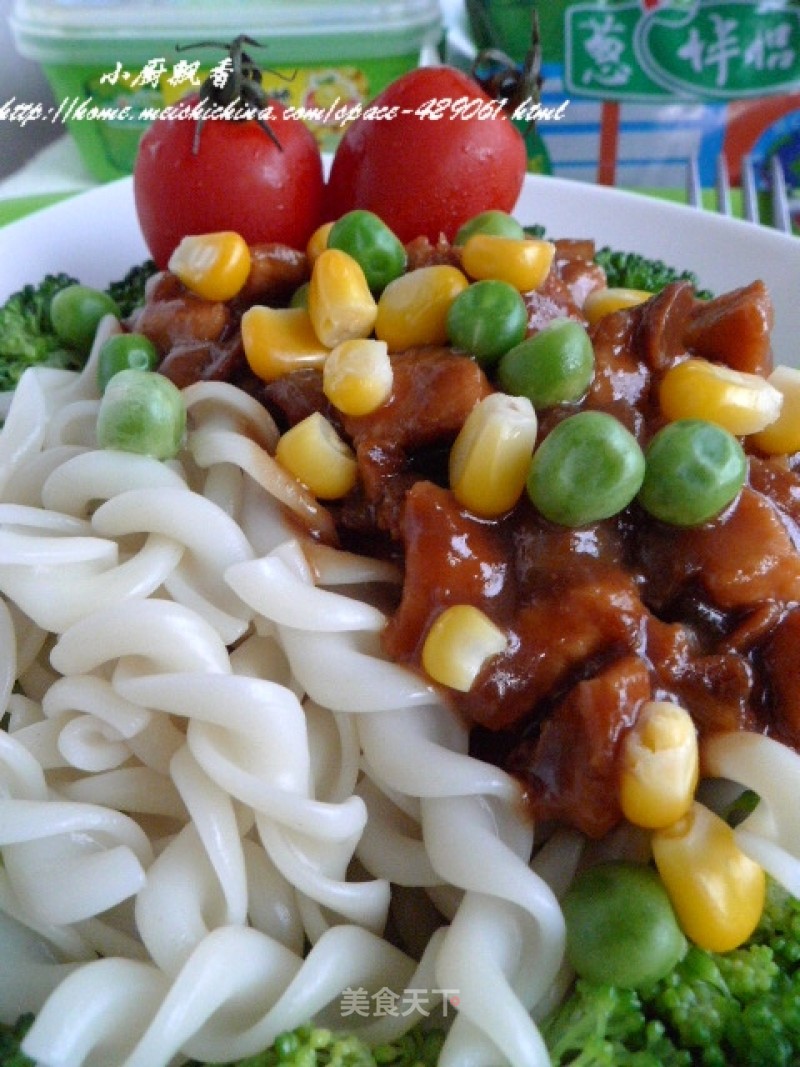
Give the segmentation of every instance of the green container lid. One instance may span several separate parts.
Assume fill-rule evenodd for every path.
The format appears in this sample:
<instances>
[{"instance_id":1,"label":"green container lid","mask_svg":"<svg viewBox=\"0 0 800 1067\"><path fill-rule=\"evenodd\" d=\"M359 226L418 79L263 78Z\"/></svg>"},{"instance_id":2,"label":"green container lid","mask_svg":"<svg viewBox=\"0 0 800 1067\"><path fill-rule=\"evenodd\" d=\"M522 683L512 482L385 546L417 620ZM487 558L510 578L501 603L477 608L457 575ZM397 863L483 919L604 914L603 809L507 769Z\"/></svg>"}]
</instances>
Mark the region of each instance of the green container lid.
<instances>
[{"instance_id":1,"label":"green container lid","mask_svg":"<svg viewBox=\"0 0 800 1067\"><path fill-rule=\"evenodd\" d=\"M352 0L342 3L319 0L295 0L290 4L264 0L243 0L225 5L215 0L16 0L9 22L20 53L45 64L96 64L99 54L124 62L145 62L159 45L161 50L208 40L226 42L245 32L263 46L263 64L330 62L344 54L352 58L379 58L411 52L436 43L441 29L440 9L436 0L392 0L386 3Z\"/></svg>"}]
</instances>

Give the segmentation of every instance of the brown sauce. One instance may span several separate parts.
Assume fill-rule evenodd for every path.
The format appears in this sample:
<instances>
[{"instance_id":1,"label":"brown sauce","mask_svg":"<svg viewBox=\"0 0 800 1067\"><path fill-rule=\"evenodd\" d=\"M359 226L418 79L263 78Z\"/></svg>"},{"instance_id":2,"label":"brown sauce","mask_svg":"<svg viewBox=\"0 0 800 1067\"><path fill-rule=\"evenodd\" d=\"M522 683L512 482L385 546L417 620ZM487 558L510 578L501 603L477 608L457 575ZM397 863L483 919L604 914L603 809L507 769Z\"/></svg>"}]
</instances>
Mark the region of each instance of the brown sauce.
<instances>
[{"instance_id":1,"label":"brown sauce","mask_svg":"<svg viewBox=\"0 0 800 1067\"><path fill-rule=\"evenodd\" d=\"M343 546L392 557L404 564L403 592L385 633L384 646L391 658L419 669L422 644L435 617L450 603L478 605L509 635L506 651L488 661L469 693L451 695L452 703L472 728L472 751L518 775L534 816L568 823L593 836L603 836L621 817L616 794L621 743L647 699L676 700L690 711L702 736L739 729L764 731L800 749L800 480L793 461L750 455L749 480L735 501L712 521L694 530L665 527L634 504L611 520L572 530L545 521L526 499L500 520L484 521L461 509L446 486L446 454L469 410L494 387L469 354L427 347L393 357L394 389L388 404L364 419L340 418L325 401L317 371L303 371L266 386L247 374L236 326L243 306L205 308L164 281L136 326L158 336L165 371L179 377L223 377L251 390L285 426L322 409L355 448L361 477L357 490L331 509ZM660 425L656 395L661 374L692 354L764 375L770 371L771 303L762 283L758 283L708 302L698 301L687 283L676 283L642 306L612 314L591 329L596 359L595 380L579 405L540 413L540 437L578 407L615 414L645 444ZM592 242L559 242L554 271L538 292L525 295L531 334L558 315L582 319L581 302L604 278L592 261ZM272 254L264 257L257 298L281 302L307 265ZM416 242L409 252L413 266L458 261L458 250Z\"/></svg>"}]
</instances>

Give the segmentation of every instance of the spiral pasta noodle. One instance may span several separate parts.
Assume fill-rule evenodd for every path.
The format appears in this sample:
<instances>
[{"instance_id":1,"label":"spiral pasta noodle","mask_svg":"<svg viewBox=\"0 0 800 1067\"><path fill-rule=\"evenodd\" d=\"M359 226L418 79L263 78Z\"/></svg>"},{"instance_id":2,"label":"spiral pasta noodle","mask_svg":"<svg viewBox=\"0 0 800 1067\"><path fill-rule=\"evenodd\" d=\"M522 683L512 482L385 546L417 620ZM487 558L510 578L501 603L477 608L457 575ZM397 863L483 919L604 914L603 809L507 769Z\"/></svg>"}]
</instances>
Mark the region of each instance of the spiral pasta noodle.
<instances>
[{"instance_id":1,"label":"spiral pasta noodle","mask_svg":"<svg viewBox=\"0 0 800 1067\"><path fill-rule=\"evenodd\" d=\"M286 508L323 533L331 520L271 459L278 432L262 407L229 385L202 382L184 391L190 423L186 446L173 462L98 450L93 440L95 350L83 373L28 370L13 398L0 439L0 699L8 728L0 736L0 1018L37 1013L24 1048L45 1067L156 1067L191 1058L232 1059L259 1052L283 1031L311 1019L379 1041L392 1039L426 1015L438 1013L450 1027L441 1063L543 1067L549 1062L534 1019L563 962L563 920L552 888L529 862L533 829L520 812L518 785L505 773L467 755L467 732L424 679L388 661L379 649L384 617L379 590L398 579L393 567L299 539ZM343 1010L357 993L373 1007L381 994L408 1005L408 1011ZM406 933L413 952L399 948L386 934L389 926Z\"/></svg>"},{"instance_id":2,"label":"spiral pasta noodle","mask_svg":"<svg viewBox=\"0 0 800 1067\"><path fill-rule=\"evenodd\" d=\"M767 736L747 732L712 737L705 745L704 758L709 774L752 790L758 794L759 802L756 808L735 830L740 847L795 896L800 896L800 820L798 816L796 800L800 786L800 756L793 750Z\"/></svg>"}]
</instances>

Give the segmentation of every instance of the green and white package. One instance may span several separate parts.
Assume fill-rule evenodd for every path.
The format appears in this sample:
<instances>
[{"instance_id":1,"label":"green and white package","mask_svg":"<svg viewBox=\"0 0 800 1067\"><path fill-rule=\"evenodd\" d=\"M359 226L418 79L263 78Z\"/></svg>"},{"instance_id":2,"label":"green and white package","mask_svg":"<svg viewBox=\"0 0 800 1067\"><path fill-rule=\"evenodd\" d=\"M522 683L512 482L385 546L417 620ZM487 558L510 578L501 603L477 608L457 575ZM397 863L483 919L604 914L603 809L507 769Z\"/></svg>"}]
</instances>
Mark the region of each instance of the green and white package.
<instances>
[{"instance_id":1,"label":"green and white package","mask_svg":"<svg viewBox=\"0 0 800 1067\"><path fill-rule=\"evenodd\" d=\"M743 155L752 155L762 176L775 153L782 159L790 185L800 187L800 4L795 0L576 0L467 0L468 27L477 49L499 48L520 65L530 45L533 8L537 9L542 41L543 108L562 110L559 121L540 121L530 154L531 169L579 179L634 188L683 188L688 160L696 157L703 185L712 186L718 157L723 154L735 184Z\"/></svg>"}]
</instances>

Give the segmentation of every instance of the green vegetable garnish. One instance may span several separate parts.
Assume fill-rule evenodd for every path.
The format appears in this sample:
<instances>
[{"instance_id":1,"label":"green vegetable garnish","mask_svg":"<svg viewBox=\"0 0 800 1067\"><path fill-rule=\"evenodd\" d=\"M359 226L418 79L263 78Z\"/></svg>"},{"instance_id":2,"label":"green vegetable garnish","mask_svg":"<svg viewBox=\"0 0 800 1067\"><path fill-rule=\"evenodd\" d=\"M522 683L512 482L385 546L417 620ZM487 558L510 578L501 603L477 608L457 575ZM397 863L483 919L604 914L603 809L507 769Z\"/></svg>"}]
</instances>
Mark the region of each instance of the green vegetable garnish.
<instances>
[{"instance_id":1,"label":"green vegetable garnish","mask_svg":"<svg viewBox=\"0 0 800 1067\"><path fill-rule=\"evenodd\" d=\"M527 481L528 494L535 507L549 520L567 526L586 525L615 515L631 502L641 486L645 467L644 456L635 438L616 418L604 412L584 411L568 417L551 431L534 453Z\"/></svg>"},{"instance_id":2,"label":"green vegetable garnish","mask_svg":"<svg viewBox=\"0 0 800 1067\"><path fill-rule=\"evenodd\" d=\"M23 373L30 366L43 365L73 370L82 367L84 357L68 348L54 330L50 315L51 300L58 292L75 283L75 279L67 274L49 274L38 284L29 284L10 296L0 308L0 391L9 391L14 389Z\"/></svg>"},{"instance_id":3,"label":"green vegetable garnish","mask_svg":"<svg viewBox=\"0 0 800 1067\"><path fill-rule=\"evenodd\" d=\"M21 1043L34 1021L34 1017L31 1013L20 1016L13 1026L0 1024L0 1067L35 1067L34 1061L25 1055L20 1048Z\"/></svg>"},{"instance_id":4,"label":"green vegetable garnish","mask_svg":"<svg viewBox=\"0 0 800 1067\"><path fill-rule=\"evenodd\" d=\"M51 306L55 296L64 290L79 284L77 279L64 273L46 275L40 282L26 285L10 296L0 308L0 393L13 390L27 367L40 365L79 371L84 365L88 351L83 333L81 345L67 339L56 329L51 316ZM156 268L151 260L130 269L122 280L110 283L104 295L112 302L105 306L125 317L144 302L144 290L147 279L155 273ZM65 331L64 321L67 317L62 306L56 317L62 316L61 331Z\"/></svg>"},{"instance_id":5,"label":"green vegetable garnish","mask_svg":"<svg viewBox=\"0 0 800 1067\"><path fill-rule=\"evenodd\" d=\"M563 1005L544 1022L543 1031L554 1067L785 1067L795 1067L800 1060L800 901L768 878L766 904L758 928L743 947L722 955L692 947L670 972L657 982L635 991L581 980Z\"/></svg>"},{"instance_id":6,"label":"green vegetable garnish","mask_svg":"<svg viewBox=\"0 0 800 1067\"><path fill-rule=\"evenodd\" d=\"M378 292L404 272L406 265L406 253L403 245L387 225L374 213L359 208L345 214L334 223L328 235L327 247L338 249L353 257L359 264L364 272L369 288L374 292Z\"/></svg>"},{"instance_id":7,"label":"green vegetable garnish","mask_svg":"<svg viewBox=\"0 0 800 1067\"><path fill-rule=\"evenodd\" d=\"M537 410L579 400L591 384L595 364L592 343L583 324L567 319L556 319L533 336L524 340L503 355L498 366L498 382L503 390L514 395L526 396Z\"/></svg>"},{"instance_id":8,"label":"green vegetable garnish","mask_svg":"<svg viewBox=\"0 0 800 1067\"><path fill-rule=\"evenodd\" d=\"M152 342L142 334L132 333L123 333L111 336L103 343L98 354L97 374L98 384L101 393L105 391L107 385L111 378L120 371L126 369L153 370L157 366L158 354Z\"/></svg>"},{"instance_id":9,"label":"green vegetable garnish","mask_svg":"<svg viewBox=\"0 0 800 1067\"><path fill-rule=\"evenodd\" d=\"M508 213L498 210L487 210L475 216L463 224L456 233L453 243L458 246L465 244L468 239L476 233L500 236L516 239L521 239L525 238L525 232L521 224Z\"/></svg>"},{"instance_id":10,"label":"green vegetable garnish","mask_svg":"<svg viewBox=\"0 0 800 1067\"><path fill-rule=\"evenodd\" d=\"M644 290L654 294L676 281L687 281L694 287L697 297L708 299L712 295L709 291L701 289L696 274L689 270L680 270L672 267L660 260L648 257L640 253L615 250L606 246L599 249L595 254L595 261L605 269L608 286L612 288L623 288Z\"/></svg>"},{"instance_id":11,"label":"green vegetable garnish","mask_svg":"<svg viewBox=\"0 0 800 1067\"><path fill-rule=\"evenodd\" d=\"M571 885L562 903L567 927L567 958L579 976L593 982L629 988L639 988L662 978L673 969L686 952L687 942L679 927L666 891L658 875L653 869L640 864L614 862L597 865L582 872Z\"/></svg>"},{"instance_id":12,"label":"green vegetable garnish","mask_svg":"<svg viewBox=\"0 0 800 1067\"><path fill-rule=\"evenodd\" d=\"M638 498L645 510L662 521L679 526L698 525L714 517L736 497L744 482L747 470L747 459L737 439L725 429L706 420L684 419L667 424L655 435L647 449L645 477Z\"/></svg>"},{"instance_id":13,"label":"green vegetable garnish","mask_svg":"<svg viewBox=\"0 0 800 1067\"><path fill-rule=\"evenodd\" d=\"M279 1035L269 1049L246 1059L225 1064L217 1064L212 1067L382 1067L387 1064L393 1067L436 1067L444 1040L444 1033L438 1029L424 1030L419 1026L392 1042L371 1048L355 1035L338 1034L326 1029L304 1026ZM188 1067L200 1067L199 1063L193 1063Z\"/></svg>"},{"instance_id":14,"label":"green vegetable garnish","mask_svg":"<svg viewBox=\"0 0 800 1067\"><path fill-rule=\"evenodd\" d=\"M114 281L108 286L106 291L119 307L121 317L126 318L137 308L143 305L145 301L145 287L148 280L156 273L157 269L153 260L147 260L142 263L132 266L121 279Z\"/></svg>"},{"instance_id":15,"label":"green vegetable garnish","mask_svg":"<svg viewBox=\"0 0 800 1067\"><path fill-rule=\"evenodd\" d=\"M186 410L180 390L167 378L155 372L128 368L115 374L108 383L100 405L97 421L97 439L100 447L149 455L159 459L168 459L176 454L182 443L186 426Z\"/></svg>"},{"instance_id":16,"label":"green vegetable garnish","mask_svg":"<svg viewBox=\"0 0 800 1067\"><path fill-rule=\"evenodd\" d=\"M110 296L102 291L75 283L64 288L54 295L50 305L50 315L53 328L64 344L84 355L88 355L99 323L107 315L120 316L119 308Z\"/></svg>"},{"instance_id":17,"label":"green vegetable garnish","mask_svg":"<svg viewBox=\"0 0 800 1067\"><path fill-rule=\"evenodd\" d=\"M488 279L475 282L458 294L451 305L447 317L447 331L450 342L456 347L470 354L484 367L492 366L506 352L524 338L528 319L525 303L520 293L504 280Z\"/></svg>"}]
</instances>

